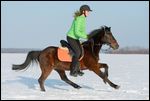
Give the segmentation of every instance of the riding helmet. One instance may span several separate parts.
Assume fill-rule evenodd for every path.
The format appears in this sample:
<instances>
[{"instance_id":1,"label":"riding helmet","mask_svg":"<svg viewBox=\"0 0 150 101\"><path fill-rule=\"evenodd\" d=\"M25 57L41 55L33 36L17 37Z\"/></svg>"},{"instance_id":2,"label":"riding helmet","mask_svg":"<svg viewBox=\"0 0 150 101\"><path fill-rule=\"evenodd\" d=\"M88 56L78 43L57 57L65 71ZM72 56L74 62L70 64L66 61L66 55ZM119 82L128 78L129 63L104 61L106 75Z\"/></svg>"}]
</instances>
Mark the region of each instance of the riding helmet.
<instances>
[{"instance_id":1,"label":"riding helmet","mask_svg":"<svg viewBox=\"0 0 150 101\"><path fill-rule=\"evenodd\" d=\"M88 11L92 11L88 5L82 5L80 8L80 12L87 10Z\"/></svg>"}]
</instances>

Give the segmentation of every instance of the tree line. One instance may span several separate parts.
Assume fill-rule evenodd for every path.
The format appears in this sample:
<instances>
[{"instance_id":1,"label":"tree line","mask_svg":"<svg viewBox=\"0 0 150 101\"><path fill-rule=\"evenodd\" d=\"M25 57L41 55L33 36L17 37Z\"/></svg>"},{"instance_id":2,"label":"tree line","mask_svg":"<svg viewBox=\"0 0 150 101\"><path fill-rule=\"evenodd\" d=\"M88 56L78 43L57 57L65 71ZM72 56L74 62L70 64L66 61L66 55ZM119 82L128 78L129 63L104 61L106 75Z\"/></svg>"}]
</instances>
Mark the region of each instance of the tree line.
<instances>
[{"instance_id":1,"label":"tree line","mask_svg":"<svg viewBox=\"0 0 150 101\"><path fill-rule=\"evenodd\" d=\"M106 49L108 50L104 49L101 49L101 53L112 54L149 54L149 48L134 47L123 47L125 48L116 49L118 50ZM36 50L43 50L41 49L35 49L31 48L33 49L29 48L19 48L21 49L17 48L1 48L1 53L28 53L29 51Z\"/></svg>"}]
</instances>

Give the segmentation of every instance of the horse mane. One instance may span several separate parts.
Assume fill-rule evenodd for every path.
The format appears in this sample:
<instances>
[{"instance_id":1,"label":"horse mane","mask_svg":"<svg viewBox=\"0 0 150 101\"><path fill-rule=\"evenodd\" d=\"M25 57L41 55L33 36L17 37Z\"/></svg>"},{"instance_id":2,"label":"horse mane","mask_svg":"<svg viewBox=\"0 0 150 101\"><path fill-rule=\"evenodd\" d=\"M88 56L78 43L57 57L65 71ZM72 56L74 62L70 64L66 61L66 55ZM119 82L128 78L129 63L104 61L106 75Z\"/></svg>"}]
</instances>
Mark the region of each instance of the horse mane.
<instances>
[{"instance_id":1,"label":"horse mane","mask_svg":"<svg viewBox=\"0 0 150 101\"><path fill-rule=\"evenodd\" d=\"M94 46L95 44L98 44L97 42L100 42L102 37L104 36L104 32L103 32L106 28L109 28L107 26L102 26L99 29L96 29L90 32L89 34L89 39L88 40L82 43L83 46L85 45L85 46L90 46L90 48L89 48L95 58L98 59L98 56L96 55L95 54L99 53L99 50L100 50L101 46L99 46L99 48L97 47L97 49L94 49ZM96 43L95 43L96 42Z\"/></svg>"},{"instance_id":2,"label":"horse mane","mask_svg":"<svg viewBox=\"0 0 150 101\"><path fill-rule=\"evenodd\" d=\"M89 39L94 38L92 37L96 37L101 34L100 33L100 32L106 29L107 27L108 29L108 27L104 25L102 26L98 29L96 29L90 32L89 35Z\"/></svg>"},{"instance_id":3,"label":"horse mane","mask_svg":"<svg viewBox=\"0 0 150 101\"><path fill-rule=\"evenodd\" d=\"M100 29L96 29L92 31L89 33L89 39L93 38L93 37L97 36L97 34L102 30Z\"/></svg>"}]
</instances>

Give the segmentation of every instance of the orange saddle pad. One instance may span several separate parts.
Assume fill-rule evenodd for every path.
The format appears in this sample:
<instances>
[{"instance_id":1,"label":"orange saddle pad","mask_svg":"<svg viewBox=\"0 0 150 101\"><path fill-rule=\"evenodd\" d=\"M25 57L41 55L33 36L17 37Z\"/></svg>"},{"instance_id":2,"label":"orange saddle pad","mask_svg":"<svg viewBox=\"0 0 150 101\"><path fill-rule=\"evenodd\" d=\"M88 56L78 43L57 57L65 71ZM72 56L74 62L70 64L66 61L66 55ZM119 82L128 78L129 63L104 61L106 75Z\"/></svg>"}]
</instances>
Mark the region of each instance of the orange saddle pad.
<instances>
[{"instance_id":1,"label":"orange saddle pad","mask_svg":"<svg viewBox=\"0 0 150 101\"><path fill-rule=\"evenodd\" d=\"M69 53L69 49L68 48L60 47L59 47L57 52L58 58L60 61L68 62L72 62L72 57ZM80 61L83 57L83 56L78 60Z\"/></svg>"}]
</instances>

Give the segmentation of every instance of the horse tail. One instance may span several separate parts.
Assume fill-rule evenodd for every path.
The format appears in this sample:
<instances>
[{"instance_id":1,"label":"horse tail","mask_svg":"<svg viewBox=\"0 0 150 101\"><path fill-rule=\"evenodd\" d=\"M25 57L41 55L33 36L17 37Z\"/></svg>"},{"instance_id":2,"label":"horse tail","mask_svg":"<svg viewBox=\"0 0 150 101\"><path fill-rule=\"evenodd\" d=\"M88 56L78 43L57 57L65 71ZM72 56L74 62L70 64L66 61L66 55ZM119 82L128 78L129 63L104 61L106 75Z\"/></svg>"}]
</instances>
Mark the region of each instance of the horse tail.
<instances>
[{"instance_id":1,"label":"horse tail","mask_svg":"<svg viewBox=\"0 0 150 101\"><path fill-rule=\"evenodd\" d=\"M22 70L28 67L30 67L28 66L32 63L30 62L36 62L36 64L39 60L39 56L41 51L30 51L28 54L24 63L20 65L14 65L12 66L12 70Z\"/></svg>"}]
</instances>

